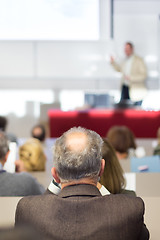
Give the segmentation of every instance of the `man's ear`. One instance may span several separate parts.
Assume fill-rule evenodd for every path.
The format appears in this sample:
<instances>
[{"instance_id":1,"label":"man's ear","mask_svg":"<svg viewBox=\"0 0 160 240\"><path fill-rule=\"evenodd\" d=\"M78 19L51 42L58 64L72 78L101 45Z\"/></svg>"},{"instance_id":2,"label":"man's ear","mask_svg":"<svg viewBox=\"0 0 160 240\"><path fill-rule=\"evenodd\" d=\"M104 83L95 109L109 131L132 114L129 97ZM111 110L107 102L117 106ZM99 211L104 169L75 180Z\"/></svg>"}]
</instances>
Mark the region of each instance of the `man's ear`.
<instances>
[{"instance_id":1,"label":"man's ear","mask_svg":"<svg viewBox=\"0 0 160 240\"><path fill-rule=\"evenodd\" d=\"M105 164L105 160L103 158L101 161L101 168L99 174L99 176L103 176L102 175L104 171Z\"/></svg>"},{"instance_id":2,"label":"man's ear","mask_svg":"<svg viewBox=\"0 0 160 240\"><path fill-rule=\"evenodd\" d=\"M52 175L56 182L59 183L60 183L60 179L56 170L54 166L51 170Z\"/></svg>"}]
</instances>

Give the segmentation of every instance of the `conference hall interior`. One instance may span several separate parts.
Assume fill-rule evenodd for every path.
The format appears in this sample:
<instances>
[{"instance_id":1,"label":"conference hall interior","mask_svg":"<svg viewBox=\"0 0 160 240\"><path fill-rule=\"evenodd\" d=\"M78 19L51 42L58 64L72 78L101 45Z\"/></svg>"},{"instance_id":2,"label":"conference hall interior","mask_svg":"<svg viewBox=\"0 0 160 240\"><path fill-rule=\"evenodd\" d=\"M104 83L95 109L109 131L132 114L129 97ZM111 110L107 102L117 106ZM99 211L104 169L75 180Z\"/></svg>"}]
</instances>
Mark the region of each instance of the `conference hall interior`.
<instances>
[{"instance_id":1,"label":"conference hall interior","mask_svg":"<svg viewBox=\"0 0 160 240\"><path fill-rule=\"evenodd\" d=\"M53 164L52 147L56 138L72 127L81 126L95 131L105 138L110 128L114 126L126 126L134 133L137 149L137 156L130 159L129 168L124 168L124 173L127 183L126 188L133 191L145 201L145 221L153 240L159 240L160 236L159 224L160 220L160 150L158 155L154 155L154 150L160 141L158 131L160 124L160 0L154 0L33 0L4 0L0 0L0 115L7 119L6 133L10 133L17 137L15 148L17 159L19 147L31 136L31 129L38 124L43 124L46 132L45 145L47 149L46 171L30 172L46 189L52 180L51 169ZM132 43L134 47L134 53L143 59L147 72L145 79L145 90L140 88L132 91L129 99L121 100L121 84L123 73L115 70L111 63L111 57L119 63L125 58L124 48L126 43ZM15 209L20 197L0 197L0 227L12 227L14 223Z\"/></svg>"}]
</instances>

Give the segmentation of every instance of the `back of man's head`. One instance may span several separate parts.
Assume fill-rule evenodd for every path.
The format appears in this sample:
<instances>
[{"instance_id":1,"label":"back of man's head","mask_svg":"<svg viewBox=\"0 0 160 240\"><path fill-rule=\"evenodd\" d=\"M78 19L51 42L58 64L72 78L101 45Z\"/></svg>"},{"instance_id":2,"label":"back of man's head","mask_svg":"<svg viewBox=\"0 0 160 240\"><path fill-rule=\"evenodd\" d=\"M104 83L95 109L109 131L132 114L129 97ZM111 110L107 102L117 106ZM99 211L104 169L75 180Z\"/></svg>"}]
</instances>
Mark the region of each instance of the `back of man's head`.
<instances>
[{"instance_id":1,"label":"back of man's head","mask_svg":"<svg viewBox=\"0 0 160 240\"><path fill-rule=\"evenodd\" d=\"M2 116L0 116L0 129L1 131L5 131L6 129L7 124L8 122L6 117Z\"/></svg>"},{"instance_id":2,"label":"back of man's head","mask_svg":"<svg viewBox=\"0 0 160 240\"><path fill-rule=\"evenodd\" d=\"M102 157L101 153L101 149L103 141L102 139L96 132L79 127L74 127L66 132L59 138L56 141L53 152L54 160L54 165L61 181L61 183L86 178L97 178L100 170Z\"/></svg>"},{"instance_id":3,"label":"back of man's head","mask_svg":"<svg viewBox=\"0 0 160 240\"><path fill-rule=\"evenodd\" d=\"M9 150L9 145L8 140L4 132L0 131L0 161L4 160L6 155Z\"/></svg>"},{"instance_id":4,"label":"back of man's head","mask_svg":"<svg viewBox=\"0 0 160 240\"><path fill-rule=\"evenodd\" d=\"M32 137L37 139L41 141L42 143L45 139L46 135L45 127L41 124L36 124L38 125L35 125L32 129L31 133Z\"/></svg>"}]
</instances>

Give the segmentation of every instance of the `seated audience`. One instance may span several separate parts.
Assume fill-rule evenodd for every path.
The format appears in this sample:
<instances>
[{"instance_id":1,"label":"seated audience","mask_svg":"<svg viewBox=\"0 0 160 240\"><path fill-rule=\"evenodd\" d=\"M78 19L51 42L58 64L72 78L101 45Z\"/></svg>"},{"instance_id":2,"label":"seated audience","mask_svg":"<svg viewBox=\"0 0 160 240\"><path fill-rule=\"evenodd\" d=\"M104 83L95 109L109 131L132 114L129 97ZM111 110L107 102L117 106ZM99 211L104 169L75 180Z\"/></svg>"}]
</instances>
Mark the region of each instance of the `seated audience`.
<instances>
[{"instance_id":1,"label":"seated audience","mask_svg":"<svg viewBox=\"0 0 160 240\"><path fill-rule=\"evenodd\" d=\"M125 189L126 183L123 173L124 175L123 170L119 162L114 149L111 145L107 139L103 139L104 143L103 142L102 152L102 156L105 161L105 164L104 171L101 177L100 178L100 184L98 184L98 187L102 195L105 195L105 193L107 194L106 188L110 193L115 194L121 193L125 194L136 195L134 191L126 190Z\"/></svg>"},{"instance_id":2,"label":"seated audience","mask_svg":"<svg viewBox=\"0 0 160 240\"><path fill-rule=\"evenodd\" d=\"M46 156L46 160L47 160L49 164L51 158L52 161L51 145L52 147L52 140L51 138L47 138L48 133L47 128L45 125L41 124L36 124L32 129L31 134L32 138L35 138L39 140L40 141L43 148L44 152Z\"/></svg>"},{"instance_id":3,"label":"seated audience","mask_svg":"<svg viewBox=\"0 0 160 240\"><path fill-rule=\"evenodd\" d=\"M25 170L26 171L43 171L45 170L46 158L43 148L39 140L34 138L30 138L32 139L27 140L24 144L19 147L19 160L17 161L16 162L17 171L20 172Z\"/></svg>"},{"instance_id":4,"label":"seated audience","mask_svg":"<svg viewBox=\"0 0 160 240\"><path fill-rule=\"evenodd\" d=\"M29 174L24 172L22 173L12 173L6 172L3 168L4 165L7 159L9 153L9 149L8 140L4 133L5 132L0 132L0 196L19 196L38 195L44 193L44 188L37 182L35 178L34 178Z\"/></svg>"},{"instance_id":5,"label":"seated audience","mask_svg":"<svg viewBox=\"0 0 160 240\"><path fill-rule=\"evenodd\" d=\"M157 135L157 139L158 143L154 150L153 155L160 155L160 128L158 128Z\"/></svg>"},{"instance_id":6,"label":"seated audience","mask_svg":"<svg viewBox=\"0 0 160 240\"><path fill-rule=\"evenodd\" d=\"M127 159L129 157L130 153L134 154L134 151L136 148L137 147L135 142L135 138L132 132L128 127L124 126L114 126L110 128L107 134L107 137L109 141L112 145L116 151L117 156L119 160L123 159Z\"/></svg>"},{"instance_id":7,"label":"seated audience","mask_svg":"<svg viewBox=\"0 0 160 240\"><path fill-rule=\"evenodd\" d=\"M79 127L77 128L73 128L64 133L61 137L56 140L53 151L54 161L54 166L52 169L52 174L57 183L60 183L62 190L58 195L50 194L46 194L39 196L22 198L17 205L15 223L16 227L22 224L31 224L35 229L39 231L47 237L51 237L55 240L63 239L68 240L80 240L84 239L91 240L107 240L119 239L124 240L128 239L133 240L145 240L149 239L149 233L143 221L144 209L144 204L142 198L128 196L124 194L113 194L102 196L97 187L98 178L102 175L104 168L105 162L102 158L101 150L103 142L100 136L92 131Z\"/></svg>"},{"instance_id":8,"label":"seated audience","mask_svg":"<svg viewBox=\"0 0 160 240\"><path fill-rule=\"evenodd\" d=\"M17 144L17 137L12 133L10 133L6 132L6 130L8 122L7 118L3 116L0 116L0 130L4 132L5 132L7 137L10 142L16 142Z\"/></svg>"},{"instance_id":9,"label":"seated audience","mask_svg":"<svg viewBox=\"0 0 160 240\"><path fill-rule=\"evenodd\" d=\"M32 137L37 139L42 142L44 142L46 137L46 133L45 128L42 124L38 124L36 125L32 128L31 135Z\"/></svg>"},{"instance_id":10,"label":"seated audience","mask_svg":"<svg viewBox=\"0 0 160 240\"><path fill-rule=\"evenodd\" d=\"M103 140L102 151L102 157L105 161L105 164L104 171L101 177L100 178L100 182L97 183L97 186L100 192L103 196L111 193L112 194L117 194L119 193L124 194L128 194L136 196L135 192L133 191L127 190L125 189L126 183L123 173L124 175L123 170L119 162L114 149L108 141L108 140L104 138ZM47 190L55 194L58 194L61 190L61 189L60 185L57 185L57 184L53 178Z\"/></svg>"},{"instance_id":11,"label":"seated audience","mask_svg":"<svg viewBox=\"0 0 160 240\"><path fill-rule=\"evenodd\" d=\"M145 151L143 147L137 147L135 140L134 134L133 133L128 127L124 126L114 126L110 128L107 134L107 137L109 141L112 145L116 151L116 154L119 160L124 172L129 172L131 171L130 160L133 157L144 157L145 155Z\"/></svg>"}]
</instances>

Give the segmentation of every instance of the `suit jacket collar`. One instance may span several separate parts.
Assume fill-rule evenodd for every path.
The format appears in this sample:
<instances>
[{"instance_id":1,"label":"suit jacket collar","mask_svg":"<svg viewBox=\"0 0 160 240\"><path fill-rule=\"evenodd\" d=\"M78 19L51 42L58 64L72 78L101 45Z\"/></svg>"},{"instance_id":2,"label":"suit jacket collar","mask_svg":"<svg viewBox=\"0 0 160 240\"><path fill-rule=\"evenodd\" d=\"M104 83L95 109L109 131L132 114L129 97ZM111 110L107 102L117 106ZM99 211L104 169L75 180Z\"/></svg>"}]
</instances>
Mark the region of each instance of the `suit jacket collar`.
<instances>
[{"instance_id":1,"label":"suit jacket collar","mask_svg":"<svg viewBox=\"0 0 160 240\"><path fill-rule=\"evenodd\" d=\"M71 185L63 188L61 191L58 195L63 198L74 196L91 196L89 197L101 196L101 195L97 187L93 185L89 184L79 184L75 185Z\"/></svg>"}]
</instances>

